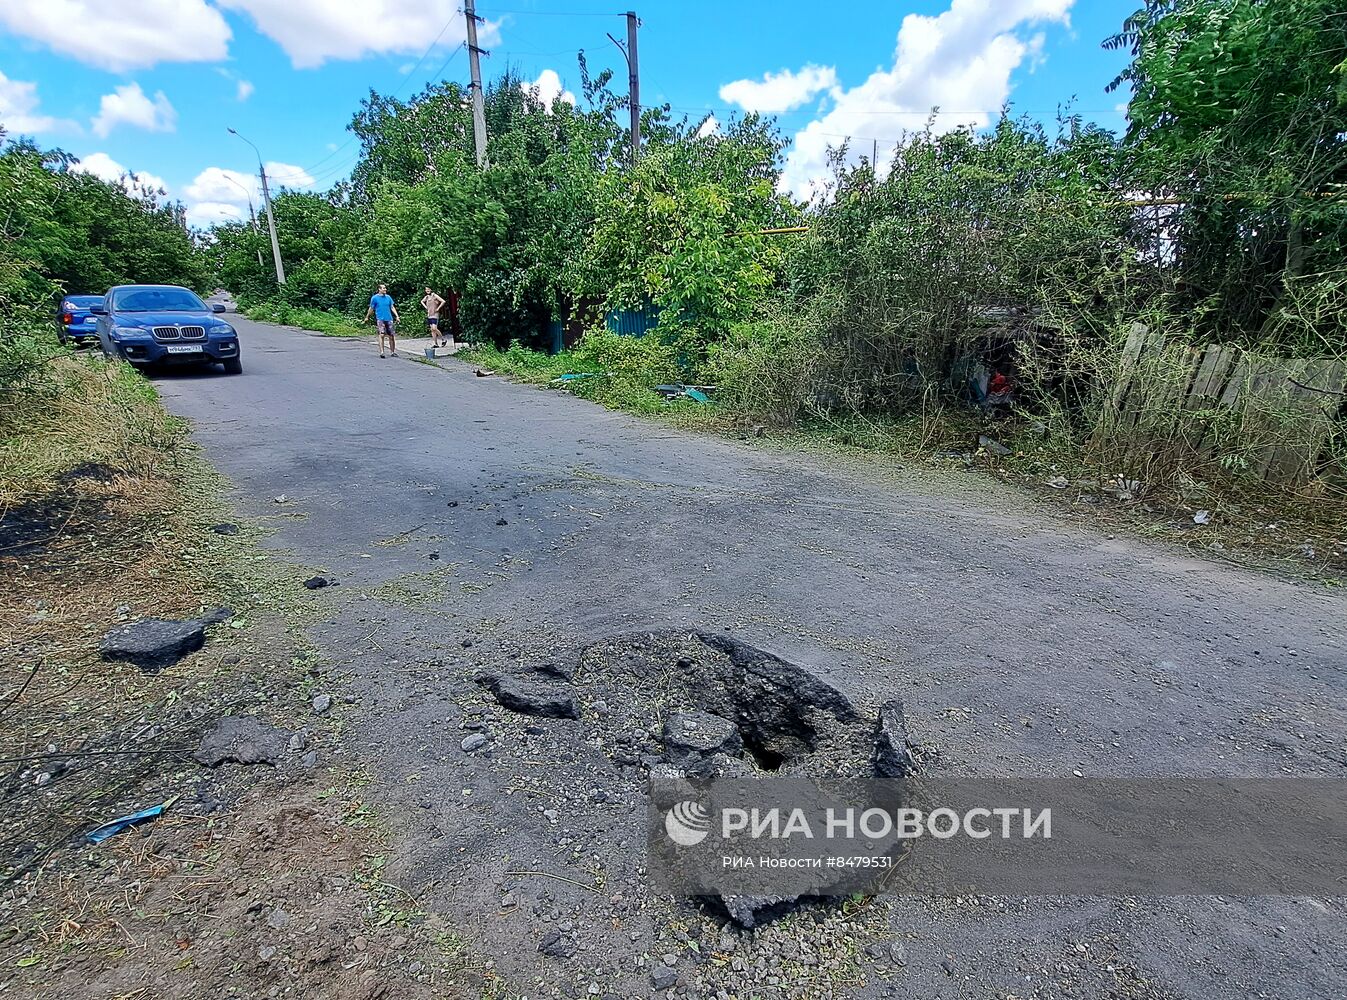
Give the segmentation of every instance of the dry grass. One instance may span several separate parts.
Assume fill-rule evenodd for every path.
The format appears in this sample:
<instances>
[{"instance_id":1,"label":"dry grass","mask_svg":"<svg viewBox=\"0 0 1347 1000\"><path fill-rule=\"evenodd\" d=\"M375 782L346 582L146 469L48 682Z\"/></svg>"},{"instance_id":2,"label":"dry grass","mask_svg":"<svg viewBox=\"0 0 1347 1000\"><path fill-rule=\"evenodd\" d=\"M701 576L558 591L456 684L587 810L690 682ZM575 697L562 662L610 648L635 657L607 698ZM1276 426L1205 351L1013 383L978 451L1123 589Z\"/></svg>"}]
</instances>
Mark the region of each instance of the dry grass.
<instances>
[{"instance_id":1,"label":"dry grass","mask_svg":"<svg viewBox=\"0 0 1347 1000\"><path fill-rule=\"evenodd\" d=\"M315 719L306 709L321 668L294 628L323 606L297 586L303 572L259 553L249 532L219 534L211 526L230 519L218 479L194 451L182 426L159 408L152 387L131 372L90 359L59 358L48 381L4 410L0 456L0 631L0 963L8 985L31 997L222 995L239 984L259 995L298 976L299 991L352 1000L387 994L410 997L484 995L483 983L462 988L468 961L433 916L412 927L401 907L386 921L371 919L390 905L361 876L386 851L381 830L353 821L346 791L360 776L300 769L297 756L272 769L203 770L191 758L201 732L223 714L257 714L287 730L309 728L311 745L329 759L341 737L338 719ZM112 624L141 617L188 617L222 604L235 609L233 621L214 628L205 648L156 675L98 658L98 639ZM82 836L104 821L172 798L175 804L156 820L94 848ZM255 915L281 906L293 917L283 934ZM407 970L413 952L425 966L419 975ZM309 923L324 930L315 937L299 930ZM258 961L262 948L276 961Z\"/></svg>"},{"instance_id":2,"label":"dry grass","mask_svg":"<svg viewBox=\"0 0 1347 1000\"><path fill-rule=\"evenodd\" d=\"M92 359L61 357L52 362L50 381L22 395L5 411L0 453L0 622L0 743L6 751L0 766L0 840L7 849L1 877L10 878L40 863L46 855L174 763L204 724L228 706L236 688L223 679L247 667L222 670L222 659L232 646L246 642L249 609L268 600L267 565L253 565L241 536L216 535L209 526L222 518L213 477L188 446L184 426L160 409L151 386L129 370ZM128 664L103 663L97 645L107 628L138 617L192 617L221 604L234 605L238 614L207 647L170 673L151 676Z\"/></svg>"},{"instance_id":3,"label":"dry grass","mask_svg":"<svg viewBox=\"0 0 1347 1000\"><path fill-rule=\"evenodd\" d=\"M88 356L57 356L46 365L44 380L20 389L5 389L0 414L0 510L62 489L72 470L104 466L122 476L157 478L175 466L185 437L184 425L161 408L153 386L125 365L108 365L99 358Z\"/></svg>"}]
</instances>

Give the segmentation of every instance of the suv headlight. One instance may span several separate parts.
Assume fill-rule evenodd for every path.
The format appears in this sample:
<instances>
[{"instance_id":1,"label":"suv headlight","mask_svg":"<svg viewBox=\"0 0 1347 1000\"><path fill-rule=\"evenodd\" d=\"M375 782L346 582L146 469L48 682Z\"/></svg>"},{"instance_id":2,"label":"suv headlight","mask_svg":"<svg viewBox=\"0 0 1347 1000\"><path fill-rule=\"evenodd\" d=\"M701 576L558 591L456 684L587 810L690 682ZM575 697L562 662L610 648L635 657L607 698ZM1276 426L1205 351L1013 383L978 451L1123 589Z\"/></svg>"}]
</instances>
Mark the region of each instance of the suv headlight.
<instances>
[{"instance_id":1,"label":"suv headlight","mask_svg":"<svg viewBox=\"0 0 1347 1000\"><path fill-rule=\"evenodd\" d=\"M116 327L111 332L111 336L115 339L125 339L148 338L150 333L142 328L130 327Z\"/></svg>"},{"instance_id":2,"label":"suv headlight","mask_svg":"<svg viewBox=\"0 0 1347 1000\"><path fill-rule=\"evenodd\" d=\"M208 333L225 336L235 336L236 332L232 326L226 323L217 323L207 326Z\"/></svg>"}]
</instances>

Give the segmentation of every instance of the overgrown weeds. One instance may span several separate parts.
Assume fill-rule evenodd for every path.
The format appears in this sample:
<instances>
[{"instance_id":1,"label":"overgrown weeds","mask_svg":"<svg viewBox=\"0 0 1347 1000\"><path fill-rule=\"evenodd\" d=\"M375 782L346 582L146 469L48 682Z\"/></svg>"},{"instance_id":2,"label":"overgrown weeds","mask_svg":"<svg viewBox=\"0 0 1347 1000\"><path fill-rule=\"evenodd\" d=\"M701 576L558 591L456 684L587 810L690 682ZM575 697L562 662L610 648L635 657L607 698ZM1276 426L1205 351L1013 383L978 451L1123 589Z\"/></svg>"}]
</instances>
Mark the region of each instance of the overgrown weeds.
<instances>
[{"instance_id":1,"label":"overgrown weeds","mask_svg":"<svg viewBox=\"0 0 1347 1000\"><path fill-rule=\"evenodd\" d=\"M336 337L358 337L371 335L374 329L363 325L346 315L315 308L300 307L278 302L262 302L246 308L244 312L251 319L304 329Z\"/></svg>"},{"instance_id":2,"label":"overgrown weeds","mask_svg":"<svg viewBox=\"0 0 1347 1000\"><path fill-rule=\"evenodd\" d=\"M51 354L41 368L41 376L4 390L6 405L0 409L0 509L63 490L67 475L76 467L103 468L111 475L151 479L163 474L165 464L174 465L186 431L183 424L160 407L153 385L125 364L107 364L100 356Z\"/></svg>"},{"instance_id":3,"label":"overgrown weeds","mask_svg":"<svg viewBox=\"0 0 1347 1000\"><path fill-rule=\"evenodd\" d=\"M460 355L463 359L528 383L551 385L612 408L644 413L665 411L669 405L655 389L658 385L680 383L684 372L674 347L663 342L658 336L636 337L621 336L605 329L587 333L573 349L551 356L512 344L505 352L483 344Z\"/></svg>"}]
</instances>

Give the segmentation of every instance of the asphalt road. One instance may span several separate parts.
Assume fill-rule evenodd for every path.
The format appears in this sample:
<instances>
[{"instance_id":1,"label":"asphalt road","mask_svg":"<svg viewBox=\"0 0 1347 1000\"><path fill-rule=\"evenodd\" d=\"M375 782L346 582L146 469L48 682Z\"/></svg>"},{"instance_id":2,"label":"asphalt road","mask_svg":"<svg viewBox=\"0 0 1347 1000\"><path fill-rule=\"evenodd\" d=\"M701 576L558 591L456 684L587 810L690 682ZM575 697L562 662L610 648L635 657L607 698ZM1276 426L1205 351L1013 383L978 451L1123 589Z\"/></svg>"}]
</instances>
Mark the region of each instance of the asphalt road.
<instances>
[{"instance_id":1,"label":"asphalt road","mask_svg":"<svg viewBox=\"0 0 1347 1000\"><path fill-rule=\"evenodd\" d=\"M439 836L454 824L442 816L429 836L416 808L459 798L478 768L435 732L455 715L463 672L534 649L577 645L624 633L683 626L733 635L806 666L866 707L900 696L927 767L955 775L1341 775L1347 762L1347 601L1322 591L1203 561L1161 544L1092 534L1000 487L678 432L563 395L474 376L468 365L382 360L368 343L324 338L239 319L245 375L164 375L157 382L171 409L190 418L211 461L237 484L240 511L275 531L269 543L305 569L339 578L313 640L349 676L361 709L351 731L369 750L384 800L404 816L401 868L442 912L462 914L485 896L442 874L454 864ZM874 995L967 996L1347 997L1342 901L1210 898L959 903L905 898L892 906L891 933L907 943L910 965L857 991ZM525 936L469 914L463 932L513 976L566 979L567 967L520 951ZM1081 947L1111 959L1081 970Z\"/></svg>"}]
</instances>

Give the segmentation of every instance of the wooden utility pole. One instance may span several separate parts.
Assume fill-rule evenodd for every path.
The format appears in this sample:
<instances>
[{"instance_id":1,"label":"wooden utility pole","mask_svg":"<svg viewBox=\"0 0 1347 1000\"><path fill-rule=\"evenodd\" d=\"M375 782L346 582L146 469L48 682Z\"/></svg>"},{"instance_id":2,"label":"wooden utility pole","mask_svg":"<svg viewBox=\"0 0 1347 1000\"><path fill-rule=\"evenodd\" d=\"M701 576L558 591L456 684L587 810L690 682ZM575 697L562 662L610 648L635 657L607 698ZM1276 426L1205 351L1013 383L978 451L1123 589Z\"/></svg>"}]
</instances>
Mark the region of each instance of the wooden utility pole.
<instances>
[{"instance_id":1,"label":"wooden utility pole","mask_svg":"<svg viewBox=\"0 0 1347 1000\"><path fill-rule=\"evenodd\" d=\"M476 161L479 169L486 166L486 155L487 137L484 110L484 94L482 84L479 58L481 51L477 44L477 28L478 18L475 12L475 0L464 0L467 40L471 77L471 92Z\"/></svg>"},{"instance_id":2,"label":"wooden utility pole","mask_svg":"<svg viewBox=\"0 0 1347 1000\"><path fill-rule=\"evenodd\" d=\"M635 12L629 11L625 14L627 22L627 58L629 65L629 88L631 123L632 160L633 165L639 160L641 141L640 118L639 70L637 32L639 21Z\"/></svg>"}]
</instances>

